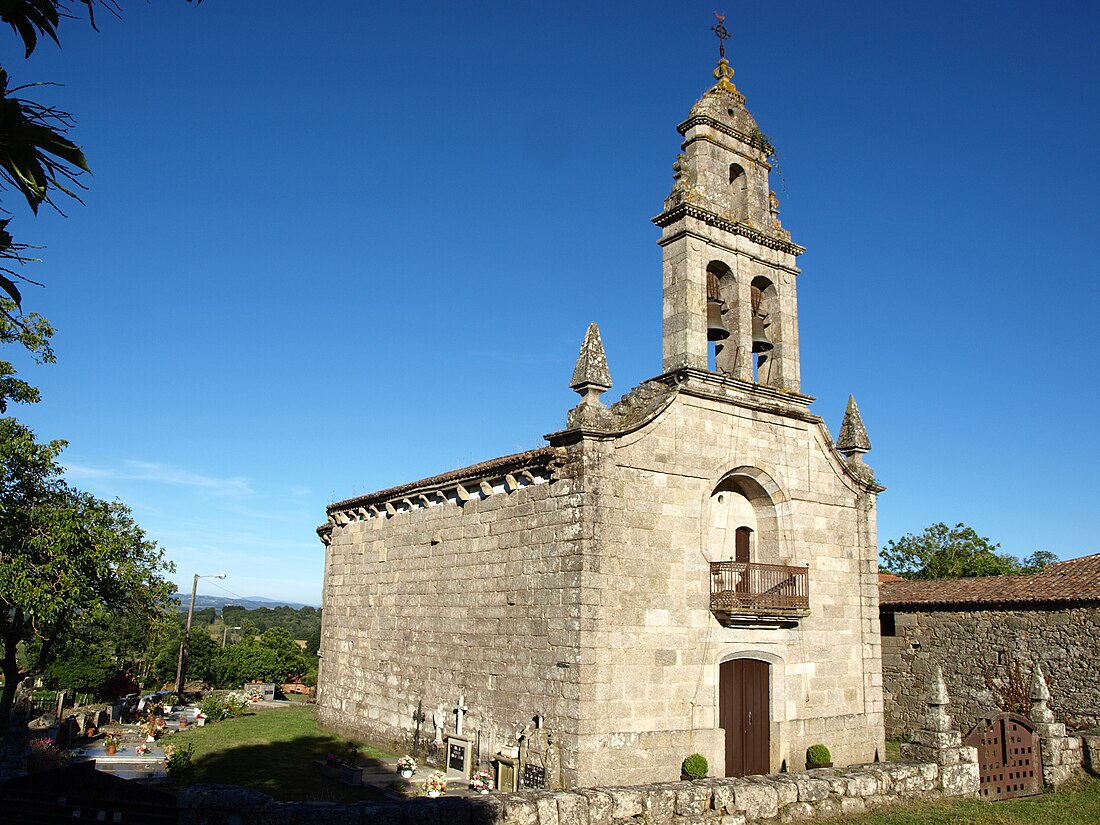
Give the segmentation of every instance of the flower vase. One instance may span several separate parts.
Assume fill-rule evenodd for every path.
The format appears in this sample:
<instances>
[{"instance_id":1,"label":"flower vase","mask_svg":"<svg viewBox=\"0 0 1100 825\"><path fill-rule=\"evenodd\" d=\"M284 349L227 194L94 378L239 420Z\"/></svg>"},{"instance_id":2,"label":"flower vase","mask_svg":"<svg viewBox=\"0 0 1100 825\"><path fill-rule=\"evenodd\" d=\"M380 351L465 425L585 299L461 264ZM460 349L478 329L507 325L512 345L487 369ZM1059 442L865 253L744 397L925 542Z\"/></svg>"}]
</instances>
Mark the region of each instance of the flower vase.
<instances>
[{"instance_id":1,"label":"flower vase","mask_svg":"<svg viewBox=\"0 0 1100 825\"><path fill-rule=\"evenodd\" d=\"M117 747L112 745L108 745L110 746L105 746L105 751L106 755L110 756L115 755L117 751Z\"/></svg>"},{"instance_id":2,"label":"flower vase","mask_svg":"<svg viewBox=\"0 0 1100 825\"><path fill-rule=\"evenodd\" d=\"M428 796L431 798L435 798L439 797L440 793L441 792L433 790L428 792Z\"/></svg>"},{"instance_id":3,"label":"flower vase","mask_svg":"<svg viewBox=\"0 0 1100 825\"><path fill-rule=\"evenodd\" d=\"M151 734L147 736L145 741L148 743L152 743L156 741L155 737Z\"/></svg>"},{"instance_id":4,"label":"flower vase","mask_svg":"<svg viewBox=\"0 0 1100 825\"><path fill-rule=\"evenodd\" d=\"M413 774L413 770L401 770L400 773L401 777L406 778L406 779L411 778Z\"/></svg>"},{"instance_id":5,"label":"flower vase","mask_svg":"<svg viewBox=\"0 0 1100 825\"><path fill-rule=\"evenodd\" d=\"M482 789L480 792L481 795L487 795L489 794L489 790L487 789Z\"/></svg>"}]
</instances>

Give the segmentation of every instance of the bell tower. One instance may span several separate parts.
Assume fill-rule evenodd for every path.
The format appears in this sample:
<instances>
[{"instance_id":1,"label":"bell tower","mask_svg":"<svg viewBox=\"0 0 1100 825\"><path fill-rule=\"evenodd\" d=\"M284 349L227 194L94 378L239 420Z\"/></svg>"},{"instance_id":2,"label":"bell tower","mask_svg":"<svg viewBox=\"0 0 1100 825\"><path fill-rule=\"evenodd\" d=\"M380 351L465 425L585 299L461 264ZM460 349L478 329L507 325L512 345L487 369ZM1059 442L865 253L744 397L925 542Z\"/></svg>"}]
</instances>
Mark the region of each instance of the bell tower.
<instances>
[{"instance_id":1,"label":"bell tower","mask_svg":"<svg viewBox=\"0 0 1100 825\"><path fill-rule=\"evenodd\" d=\"M720 18L714 29L720 40L720 58L713 74L717 81L692 108L687 119L677 127L684 140L673 167L675 183L661 214L652 220L663 230L659 243L663 250L663 372L687 368L709 370L712 343L715 371L736 379L796 391L800 390L796 281L796 257L804 251L780 225L778 200L768 183L774 149L745 107L745 98L732 82L733 71L724 53L724 40L728 35Z\"/></svg>"}]
</instances>

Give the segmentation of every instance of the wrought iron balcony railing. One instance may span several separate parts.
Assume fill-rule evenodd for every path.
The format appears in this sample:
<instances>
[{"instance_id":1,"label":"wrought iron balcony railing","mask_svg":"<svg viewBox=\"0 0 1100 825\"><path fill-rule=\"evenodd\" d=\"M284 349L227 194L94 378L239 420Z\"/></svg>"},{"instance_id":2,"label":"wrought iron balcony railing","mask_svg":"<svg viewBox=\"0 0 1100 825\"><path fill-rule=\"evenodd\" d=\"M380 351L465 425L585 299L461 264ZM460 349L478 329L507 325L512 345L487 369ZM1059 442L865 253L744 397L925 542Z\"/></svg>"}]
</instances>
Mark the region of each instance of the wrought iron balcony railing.
<instances>
[{"instance_id":1,"label":"wrought iron balcony railing","mask_svg":"<svg viewBox=\"0 0 1100 825\"><path fill-rule=\"evenodd\" d=\"M711 582L711 612L728 616L765 617L803 617L809 615L808 567L736 562L710 562Z\"/></svg>"}]
</instances>

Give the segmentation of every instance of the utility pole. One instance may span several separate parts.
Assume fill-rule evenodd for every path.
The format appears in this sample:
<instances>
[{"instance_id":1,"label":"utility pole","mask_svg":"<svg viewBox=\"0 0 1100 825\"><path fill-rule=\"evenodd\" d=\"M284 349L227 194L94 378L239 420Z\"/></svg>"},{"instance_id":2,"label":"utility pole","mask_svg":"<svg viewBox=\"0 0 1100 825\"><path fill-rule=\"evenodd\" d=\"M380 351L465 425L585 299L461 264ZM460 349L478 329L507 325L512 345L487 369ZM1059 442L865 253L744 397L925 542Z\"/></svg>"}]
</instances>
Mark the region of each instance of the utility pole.
<instances>
[{"instance_id":1,"label":"utility pole","mask_svg":"<svg viewBox=\"0 0 1100 825\"><path fill-rule=\"evenodd\" d=\"M209 578L226 579L226 573L209 575L194 574L193 587L189 607L185 631L180 647L176 679L176 693L182 703L184 691L184 680L189 649L189 645L193 614L197 590L197 583L200 578Z\"/></svg>"}]
</instances>

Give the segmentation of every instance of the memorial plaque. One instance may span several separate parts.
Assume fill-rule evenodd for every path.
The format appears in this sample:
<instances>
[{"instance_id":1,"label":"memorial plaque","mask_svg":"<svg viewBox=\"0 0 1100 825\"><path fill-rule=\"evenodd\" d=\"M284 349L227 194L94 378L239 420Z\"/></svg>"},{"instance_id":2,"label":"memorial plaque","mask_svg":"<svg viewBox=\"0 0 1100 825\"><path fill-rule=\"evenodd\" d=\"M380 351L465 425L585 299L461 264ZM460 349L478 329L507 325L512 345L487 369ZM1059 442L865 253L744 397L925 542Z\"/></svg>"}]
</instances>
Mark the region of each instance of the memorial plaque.
<instances>
[{"instance_id":1,"label":"memorial plaque","mask_svg":"<svg viewBox=\"0 0 1100 825\"><path fill-rule=\"evenodd\" d=\"M453 741L449 744L448 751L448 769L452 769L458 771L463 771L465 765L466 751L466 745Z\"/></svg>"},{"instance_id":2,"label":"memorial plaque","mask_svg":"<svg viewBox=\"0 0 1100 825\"><path fill-rule=\"evenodd\" d=\"M447 738L445 752L446 768L449 775L460 775L468 780L471 772L472 755L470 741L460 737L452 736Z\"/></svg>"},{"instance_id":3,"label":"memorial plaque","mask_svg":"<svg viewBox=\"0 0 1100 825\"><path fill-rule=\"evenodd\" d=\"M540 789L545 788L546 776L545 768L541 766L530 764L525 764L523 768L522 780L522 784L524 788Z\"/></svg>"}]
</instances>

